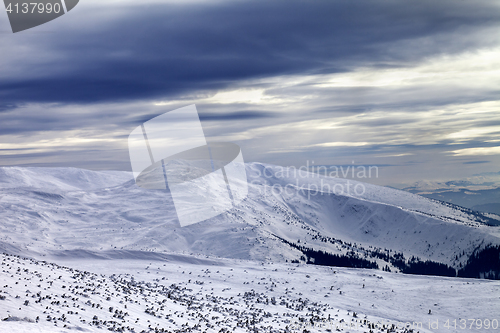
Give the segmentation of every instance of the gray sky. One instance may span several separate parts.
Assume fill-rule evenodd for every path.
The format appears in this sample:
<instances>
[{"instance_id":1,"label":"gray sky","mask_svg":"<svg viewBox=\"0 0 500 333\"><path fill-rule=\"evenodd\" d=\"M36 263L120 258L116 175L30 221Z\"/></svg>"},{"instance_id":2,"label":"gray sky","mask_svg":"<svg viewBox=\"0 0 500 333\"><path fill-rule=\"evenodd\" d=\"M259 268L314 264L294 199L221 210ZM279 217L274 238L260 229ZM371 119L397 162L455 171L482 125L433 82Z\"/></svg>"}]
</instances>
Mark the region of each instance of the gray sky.
<instances>
[{"instance_id":1,"label":"gray sky","mask_svg":"<svg viewBox=\"0 0 500 333\"><path fill-rule=\"evenodd\" d=\"M12 35L5 11L0 16L0 166L69 166L93 169L130 170L127 143L127 135L143 122L157 115L190 104L196 103L207 136L212 140L229 141L241 145L246 162L256 161L282 165L345 165L376 165L380 167L379 178L365 181L391 185L416 181L458 179L481 173L500 171L500 4L496 1L293 1L155 1L83 0L71 12L49 23Z\"/></svg>"}]
</instances>

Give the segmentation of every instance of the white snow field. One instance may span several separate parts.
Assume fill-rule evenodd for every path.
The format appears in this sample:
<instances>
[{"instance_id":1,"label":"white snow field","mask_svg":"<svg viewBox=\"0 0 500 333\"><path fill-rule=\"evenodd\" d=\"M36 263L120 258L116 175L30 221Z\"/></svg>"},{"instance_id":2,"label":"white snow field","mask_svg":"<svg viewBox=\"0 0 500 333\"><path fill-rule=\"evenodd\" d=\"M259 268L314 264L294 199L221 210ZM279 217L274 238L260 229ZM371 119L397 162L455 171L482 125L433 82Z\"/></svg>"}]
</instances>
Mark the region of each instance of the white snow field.
<instances>
[{"instance_id":1,"label":"white snow field","mask_svg":"<svg viewBox=\"0 0 500 333\"><path fill-rule=\"evenodd\" d=\"M99 332L103 331L128 332L399 332L498 332L500 316L500 281L408 275L371 270L329 267L297 264L264 263L233 259L218 259L195 256L167 256L162 260L85 260L61 262L57 265L3 254L0 296L0 332Z\"/></svg>"},{"instance_id":2,"label":"white snow field","mask_svg":"<svg viewBox=\"0 0 500 333\"><path fill-rule=\"evenodd\" d=\"M249 195L243 202L231 210L207 221L181 228L168 192L164 190L144 190L135 185L130 172L100 172L69 168L0 168L0 252L4 252L0 277L0 320L0 332L47 332L86 331L149 332L333 332L499 332L500 281L400 274L390 259L397 254L438 262L460 269L475 250L500 243L500 216L486 215L398 190L343 179L331 178L265 164L247 164ZM301 248L353 256L374 262L390 271L307 265Z\"/></svg>"}]
</instances>

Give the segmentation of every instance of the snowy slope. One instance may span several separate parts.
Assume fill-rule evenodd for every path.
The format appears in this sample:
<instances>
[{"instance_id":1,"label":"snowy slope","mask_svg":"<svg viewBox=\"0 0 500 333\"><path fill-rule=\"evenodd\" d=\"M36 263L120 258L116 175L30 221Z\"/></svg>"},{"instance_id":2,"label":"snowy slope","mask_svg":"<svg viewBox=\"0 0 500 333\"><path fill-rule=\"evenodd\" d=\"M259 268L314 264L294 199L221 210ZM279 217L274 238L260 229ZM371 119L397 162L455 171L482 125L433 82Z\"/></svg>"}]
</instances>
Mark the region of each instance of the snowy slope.
<instances>
[{"instance_id":1,"label":"snowy slope","mask_svg":"<svg viewBox=\"0 0 500 333\"><path fill-rule=\"evenodd\" d=\"M88 332L328 332L334 331L383 333L388 332L494 332L499 328L499 281L417 276L357 269L323 267L307 265L282 264L188 256L167 256L161 260L87 260L71 261L55 264L0 254L1 263L0 282L0 332L41 332L46 333L75 331Z\"/></svg>"},{"instance_id":2,"label":"snowy slope","mask_svg":"<svg viewBox=\"0 0 500 333\"><path fill-rule=\"evenodd\" d=\"M72 168L32 168L10 167L0 167L0 189L13 188L28 188L49 191L60 191L89 190L116 186L124 183L132 178L132 174L128 172L106 171L97 172L88 170Z\"/></svg>"},{"instance_id":3,"label":"snowy slope","mask_svg":"<svg viewBox=\"0 0 500 333\"><path fill-rule=\"evenodd\" d=\"M409 193L388 188L341 179L325 178L313 174L299 175L284 175L280 167L254 163L246 166L250 185L248 198L232 210L202 223L180 228L171 198L165 190L145 190L136 186L129 172L102 172L65 168L46 169L40 168L0 168L0 246L9 253L63 257L145 258L156 256L160 253L199 253L218 257L275 261L295 260L301 257L301 252L281 240L286 240L306 247L331 253L345 253L352 250L363 256L376 248L402 252L408 258L414 255L424 260L429 259L457 267L465 262L474 249L489 244L500 244L499 228L485 225L486 217L472 211L444 205L438 202ZM381 267L388 263L376 259Z\"/></svg>"}]
</instances>

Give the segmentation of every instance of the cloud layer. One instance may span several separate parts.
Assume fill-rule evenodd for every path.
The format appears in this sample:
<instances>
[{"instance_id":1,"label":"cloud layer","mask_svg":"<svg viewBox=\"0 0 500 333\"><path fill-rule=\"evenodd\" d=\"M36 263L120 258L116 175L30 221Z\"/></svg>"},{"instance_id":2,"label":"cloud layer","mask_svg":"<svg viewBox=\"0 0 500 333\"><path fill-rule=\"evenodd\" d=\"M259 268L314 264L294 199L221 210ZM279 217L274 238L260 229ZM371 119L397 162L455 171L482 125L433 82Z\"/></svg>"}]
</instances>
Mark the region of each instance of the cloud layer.
<instances>
[{"instance_id":1,"label":"cloud layer","mask_svg":"<svg viewBox=\"0 0 500 333\"><path fill-rule=\"evenodd\" d=\"M322 164L351 163L399 165L401 174L417 178L441 177L449 171L435 171L461 163L466 174L480 167L485 171L498 171L500 67L500 6L493 1L459 2L450 0L408 2L390 1L305 1L174 2L82 2L72 13L39 28L17 34L0 33L3 56L0 60L0 148L4 164L59 165L129 169L125 138L134 127L158 114L196 102L207 135L215 140L232 140L242 145L247 160L299 165L313 159ZM437 174L431 175L419 169L424 163ZM0 19L0 29L8 30L6 16Z\"/></svg>"}]
</instances>

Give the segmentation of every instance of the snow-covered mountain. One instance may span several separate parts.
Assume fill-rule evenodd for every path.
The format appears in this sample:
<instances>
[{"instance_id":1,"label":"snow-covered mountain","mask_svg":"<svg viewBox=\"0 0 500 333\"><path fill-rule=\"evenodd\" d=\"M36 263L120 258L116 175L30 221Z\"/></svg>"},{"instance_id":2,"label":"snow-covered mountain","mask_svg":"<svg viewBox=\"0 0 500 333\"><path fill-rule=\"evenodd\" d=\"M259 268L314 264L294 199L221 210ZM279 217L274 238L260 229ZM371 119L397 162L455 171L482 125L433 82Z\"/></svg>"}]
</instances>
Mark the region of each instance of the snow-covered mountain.
<instances>
[{"instance_id":1,"label":"snow-covered mountain","mask_svg":"<svg viewBox=\"0 0 500 333\"><path fill-rule=\"evenodd\" d=\"M241 204L227 212L204 222L181 228L169 193L164 190L146 190L135 185L130 172L101 172L67 168L0 168L0 245L5 252L35 256L134 258L154 257L166 253L199 253L211 256L281 262L304 259L306 250L321 251L331 254L356 256L360 259L376 262L380 268L398 269L395 261L401 253L407 259L413 256L445 264L457 269L464 265L473 252L490 244L496 246L500 244L500 228L492 226L500 222L500 217L492 214L487 215L456 206L448 205L407 192L343 179L322 177L315 174L252 162L246 166L249 183L249 195Z\"/></svg>"},{"instance_id":2,"label":"snow-covered mountain","mask_svg":"<svg viewBox=\"0 0 500 333\"><path fill-rule=\"evenodd\" d=\"M465 266L474 268L489 255L498 256L500 237L499 217L492 214L487 216L458 206L448 205L407 192L341 179L326 178L275 166L253 163L246 166L249 184L249 196L233 209L207 221L181 228L169 193L165 190L146 190L136 186L131 174L124 172L98 172L76 169L0 168L0 246L3 252L27 256L0 254L0 332L65 332L72 330L87 332L318 332L333 331L356 332L448 332L474 321L474 332L490 332L498 328L498 281L399 274L354 268L324 267L299 263L333 264L374 268L374 263L385 270L430 273L435 269L445 272ZM489 267L479 271L481 277L492 276Z\"/></svg>"}]
</instances>

